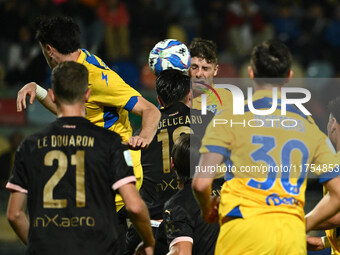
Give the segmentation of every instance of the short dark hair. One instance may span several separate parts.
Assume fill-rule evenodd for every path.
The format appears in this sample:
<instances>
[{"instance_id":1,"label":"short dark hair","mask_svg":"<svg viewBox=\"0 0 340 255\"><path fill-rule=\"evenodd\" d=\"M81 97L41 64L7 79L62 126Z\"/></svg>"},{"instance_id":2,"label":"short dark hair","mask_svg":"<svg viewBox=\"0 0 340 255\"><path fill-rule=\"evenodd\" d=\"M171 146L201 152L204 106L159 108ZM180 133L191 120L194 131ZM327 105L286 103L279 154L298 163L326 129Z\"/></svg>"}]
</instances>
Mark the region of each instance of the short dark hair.
<instances>
[{"instance_id":1,"label":"short dark hair","mask_svg":"<svg viewBox=\"0 0 340 255\"><path fill-rule=\"evenodd\" d=\"M191 58L196 57L200 58L205 59L207 63L212 63L217 64L218 60L217 55L217 47L216 45L213 41L200 38L194 38L191 43L189 47Z\"/></svg>"},{"instance_id":2,"label":"short dark hair","mask_svg":"<svg viewBox=\"0 0 340 255\"><path fill-rule=\"evenodd\" d=\"M179 70L173 69L169 69L162 71L156 80L156 90L158 95L162 101L166 106L182 100L187 96L190 91L190 77L183 72Z\"/></svg>"},{"instance_id":3,"label":"short dark hair","mask_svg":"<svg viewBox=\"0 0 340 255\"><path fill-rule=\"evenodd\" d=\"M285 44L278 40L268 40L254 47L251 54L251 58L250 63L254 73L254 78L287 78L291 69L292 61L292 57L290 52L288 48Z\"/></svg>"},{"instance_id":4,"label":"short dark hair","mask_svg":"<svg viewBox=\"0 0 340 255\"><path fill-rule=\"evenodd\" d=\"M339 123L340 125L340 97L336 97L336 98L330 101L328 105L328 109L329 111L333 116L336 120L338 124Z\"/></svg>"},{"instance_id":5,"label":"short dark hair","mask_svg":"<svg viewBox=\"0 0 340 255\"><path fill-rule=\"evenodd\" d=\"M195 167L198 164L200 156L199 150L201 146L201 141L199 137L195 135L191 134L182 134L175 142L173 146L171 156L172 154L175 169L177 172L177 174L184 183L191 178L191 173L194 173Z\"/></svg>"},{"instance_id":6,"label":"short dark hair","mask_svg":"<svg viewBox=\"0 0 340 255\"><path fill-rule=\"evenodd\" d=\"M74 52L80 48L80 37L79 39L80 31L79 27L77 24L72 18L64 16L54 16L52 17L41 17L36 20L35 24L36 34L36 38L40 43L44 45L49 44L57 50L62 54L68 54Z\"/></svg>"},{"instance_id":7,"label":"short dark hair","mask_svg":"<svg viewBox=\"0 0 340 255\"><path fill-rule=\"evenodd\" d=\"M66 61L56 66L52 71L52 88L58 101L69 104L72 104L79 101L83 98L86 91L88 87L88 72L87 68L83 65L76 62L70 61Z\"/></svg>"}]
</instances>

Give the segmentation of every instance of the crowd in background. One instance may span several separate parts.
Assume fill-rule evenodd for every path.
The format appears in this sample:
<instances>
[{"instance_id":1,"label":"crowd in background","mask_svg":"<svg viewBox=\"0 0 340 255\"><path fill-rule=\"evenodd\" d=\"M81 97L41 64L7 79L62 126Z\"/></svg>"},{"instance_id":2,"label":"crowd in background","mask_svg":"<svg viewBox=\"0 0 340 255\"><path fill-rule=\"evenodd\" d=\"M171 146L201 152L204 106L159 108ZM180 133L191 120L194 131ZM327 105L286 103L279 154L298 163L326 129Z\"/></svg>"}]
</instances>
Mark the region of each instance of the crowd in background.
<instances>
[{"instance_id":1,"label":"crowd in background","mask_svg":"<svg viewBox=\"0 0 340 255\"><path fill-rule=\"evenodd\" d=\"M253 45L270 38L278 38L287 44L293 53L296 64L303 75L310 77L337 77L340 72L340 63L337 58L340 53L340 4L337 0L317 1L298 1L242 0L238 1L218 0L207 1L203 0L0 0L0 11L1 34L0 41L0 75L1 85L8 87L20 87L28 81L34 80L48 86L49 70L34 38L33 25L37 16L62 14L71 16L76 19L81 29L82 47L99 56L129 83L136 88L153 88L152 82L148 82L148 77L152 77L147 67L148 53L157 42L165 38L175 38L186 44L190 43L193 38L197 36L215 41L218 46L220 64L226 64L224 74L234 77L242 76L242 66L248 61L250 51Z\"/></svg>"}]
</instances>

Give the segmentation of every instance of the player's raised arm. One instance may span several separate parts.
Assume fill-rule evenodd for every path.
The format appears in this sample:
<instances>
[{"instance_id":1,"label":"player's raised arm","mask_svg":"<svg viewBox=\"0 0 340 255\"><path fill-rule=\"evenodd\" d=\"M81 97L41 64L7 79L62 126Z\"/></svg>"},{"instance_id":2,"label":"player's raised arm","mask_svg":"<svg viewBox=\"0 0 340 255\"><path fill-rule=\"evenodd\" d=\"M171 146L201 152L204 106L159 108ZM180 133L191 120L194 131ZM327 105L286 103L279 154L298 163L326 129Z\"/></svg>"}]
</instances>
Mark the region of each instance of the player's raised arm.
<instances>
[{"instance_id":1,"label":"player's raised arm","mask_svg":"<svg viewBox=\"0 0 340 255\"><path fill-rule=\"evenodd\" d=\"M158 123L160 119L161 115L160 111L151 103L142 97L138 97L138 101L133 108L131 112L142 117L142 125L141 130L138 136L134 136L129 139L129 145L130 149L134 149L136 150L140 149L147 148L151 142L157 130Z\"/></svg>"},{"instance_id":2,"label":"player's raised arm","mask_svg":"<svg viewBox=\"0 0 340 255\"><path fill-rule=\"evenodd\" d=\"M144 202L141 198L134 184L135 183L128 183L118 188L119 192L123 198L126 208L133 223L137 231L142 238L143 244L137 247L136 254L146 254L148 255L153 253L155 242L152 231L150 223L150 219L149 215L148 210ZM146 253L142 253L143 250Z\"/></svg>"},{"instance_id":3,"label":"player's raised arm","mask_svg":"<svg viewBox=\"0 0 340 255\"><path fill-rule=\"evenodd\" d=\"M34 82L29 82L31 83L28 83L20 89L17 95L17 111L20 112L27 107L26 104L26 97L29 96L30 98L29 103L32 105L36 97L42 105L53 113L56 114L56 107L55 103L53 103L46 90Z\"/></svg>"},{"instance_id":4,"label":"player's raised arm","mask_svg":"<svg viewBox=\"0 0 340 255\"><path fill-rule=\"evenodd\" d=\"M209 223L215 223L218 219L218 205L219 201L217 201L215 197L211 197L212 183L216 173L202 172L196 171L192 184L193 191L194 195L200 206L202 211L202 215L205 221ZM207 168L207 167L219 165L223 159L223 155L216 153L209 152L202 154L199 165L198 164L199 169Z\"/></svg>"},{"instance_id":5,"label":"player's raised arm","mask_svg":"<svg viewBox=\"0 0 340 255\"><path fill-rule=\"evenodd\" d=\"M335 178L323 183L328 191L328 194L322 198L322 199L315 207L311 212L306 215L306 230L307 232L313 229L322 222L328 219L337 213L340 209L340 178Z\"/></svg>"}]
</instances>

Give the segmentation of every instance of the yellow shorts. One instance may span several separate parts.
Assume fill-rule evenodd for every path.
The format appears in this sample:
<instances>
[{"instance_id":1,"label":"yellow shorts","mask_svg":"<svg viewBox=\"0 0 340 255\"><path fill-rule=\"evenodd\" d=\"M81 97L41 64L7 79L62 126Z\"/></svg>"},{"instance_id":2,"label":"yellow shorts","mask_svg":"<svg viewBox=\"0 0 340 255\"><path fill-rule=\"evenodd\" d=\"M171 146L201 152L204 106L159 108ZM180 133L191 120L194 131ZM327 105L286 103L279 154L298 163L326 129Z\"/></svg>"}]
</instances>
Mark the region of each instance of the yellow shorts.
<instances>
[{"instance_id":1,"label":"yellow shorts","mask_svg":"<svg viewBox=\"0 0 340 255\"><path fill-rule=\"evenodd\" d=\"M130 150L131 156L133 163L133 168L134 174L137 180L136 185L137 190L140 190L143 180L143 171L141 163L141 152L140 150L136 151ZM116 210L117 212L125 205L123 200L120 194L116 194L115 201L116 206Z\"/></svg>"},{"instance_id":2,"label":"yellow shorts","mask_svg":"<svg viewBox=\"0 0 340 255\"><path fill-rule=\"evenodd\" d=\"M288 214L278 213L269 213L266 214L250 217L246 219L238 218L224 223L221 227L216 246L215 253L217 255L226 255L224 254L236 255L240 254L245 255L297 255L307 254L306 245L305 223L296 216Z\"/></svg>"}]
</instances>

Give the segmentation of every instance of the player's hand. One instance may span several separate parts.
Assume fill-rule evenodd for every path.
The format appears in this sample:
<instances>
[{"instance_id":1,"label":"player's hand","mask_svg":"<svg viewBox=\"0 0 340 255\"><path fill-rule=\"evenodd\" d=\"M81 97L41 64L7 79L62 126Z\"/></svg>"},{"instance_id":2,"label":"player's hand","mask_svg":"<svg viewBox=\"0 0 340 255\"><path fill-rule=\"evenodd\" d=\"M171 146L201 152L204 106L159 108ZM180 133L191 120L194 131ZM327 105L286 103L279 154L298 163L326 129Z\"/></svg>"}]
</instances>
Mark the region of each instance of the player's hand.
<instances>
[{"instance_id":1,"label":"player's hand","mask_svg":"<svg viewBox=\"0 0 340 255\"><path fill-rule=\"evenodd\" d=\"M135 252L134 254L137 255L153 255L154 253L154 247L152 246L145 246L143 242L142 242L136 247Z\"/></svg>"},{"instance_id":2,"label":"player's hand","mask_svg":"<svg viewBox=\"0 0 340 255\"><path fill-rule=\"evenodd\" d=\"M322 241L321 237L319 237L307 236L307 250L313 251L317 251L321 250L325 248Z\"/></svg>"},{"instance_id":3,"label":"player's hand","mask_svg":"<svg viewBox=\"0 0 340 255\"><path fill-rule=\"evenodd\" d=\"M36 96L36 89L37 85L35 82L31 82L29 83L28 83L23 87L20 89L17 95L17 111L20 112L24 109L26 109L26 97L29 96L30 96L29 104L33 104L34 101Z\"/></svg>"},{"instance_id":4,"label":"player's hand","mask_svg":"<svg viewBox=\"0 0 340 255\"><path fill-rule=\"evenodd\" d=\"M145 138L138 136L132 136L131 138L130 136L129 142L125 144L128 145L129 149L134 150L146 149L149 145L149 142Z\"/></svg>"},{"instance_id":5,"label":"player's hand","mask_svg":"<svg viewBox=\"0 0 340 255\"><path fill-rule=\"evenodd\" d=\"M203 218L206 222L211 224L217 222L219 218L218 211L218 209L220 201L220 197L216 196L212 196L214 197L211 197L209 205L207 207L203 212L202 210L203 216Z\"/></svg>"}]
</instances>

